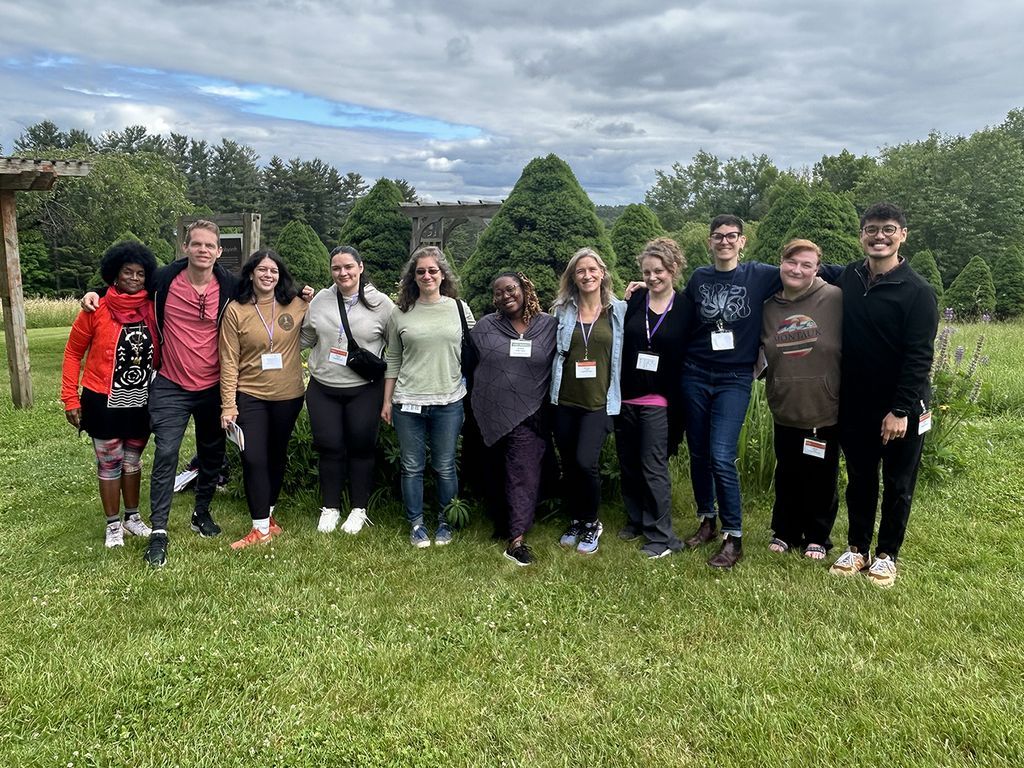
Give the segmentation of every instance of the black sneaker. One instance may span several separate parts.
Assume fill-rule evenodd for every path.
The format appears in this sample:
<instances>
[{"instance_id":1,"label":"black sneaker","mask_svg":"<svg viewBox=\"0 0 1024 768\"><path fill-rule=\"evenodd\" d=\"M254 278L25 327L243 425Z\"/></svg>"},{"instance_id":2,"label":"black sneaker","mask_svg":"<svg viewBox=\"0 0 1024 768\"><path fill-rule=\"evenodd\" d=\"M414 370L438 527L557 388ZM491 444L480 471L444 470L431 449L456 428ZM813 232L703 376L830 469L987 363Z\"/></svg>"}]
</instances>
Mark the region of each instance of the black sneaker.
<instances>
[{"instance_id":1,"label":"black sneaker","mask_svg":"<svg viewBox=\"0 0 1024 768\"><path fill-rule=\"evenodd\" d=\"M166 534L160 533L152 533L149 539L148 545L144 553L143 558L146 563L153 567L161 567L165 565L167 561L167 555L168 539Z\"/></svg>"},{"instance_id":2,"label":"black sneaker","mask_svg":"<svg viewBox=\"0 0 1024 768\"><path fill-rule=\"evenodd\" d=\"M202 538L212 538L221 534L221 529L214 521L208 511L194 513L191 520L191 529L199 534Z\"/></svg>"},{"instance_id":3,"label":"black sneaker","mask_svg":"<svg viewBox=\"0 0 1024 768\"><path fill-rule=\"evenodd\" d=\"M535 557L531 549L524 543L520 543L513 547L506 548L503 555L518 566L527 566L535 562Z\"/></svg>"}]
</instances>

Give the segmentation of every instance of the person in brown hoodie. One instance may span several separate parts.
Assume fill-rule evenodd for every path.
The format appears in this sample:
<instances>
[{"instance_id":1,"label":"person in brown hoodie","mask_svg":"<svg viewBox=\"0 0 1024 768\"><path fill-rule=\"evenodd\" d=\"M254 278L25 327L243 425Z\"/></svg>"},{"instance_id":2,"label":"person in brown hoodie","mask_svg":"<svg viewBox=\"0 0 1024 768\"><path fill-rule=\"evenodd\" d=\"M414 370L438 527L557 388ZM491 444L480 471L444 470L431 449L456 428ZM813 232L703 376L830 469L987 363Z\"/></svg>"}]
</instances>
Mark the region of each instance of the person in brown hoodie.
<instances>
[{"instance_id":1,"label":"person in brown hoodie","mask_svg":"<svg viewBox=\"0 0 1024 768\"><path fill-rule=\"evenodd\" d=\"M821 250L813 241L797 239L786 244L782 249L780 273L783 288L763 304L762 343L767 363L766 392L774 423L776 464L771 551L781 553L799 545L809 559L822 560L831 546L829 536L838 511L837 483L839 454L838 416L842 325L842 291L817 277L821 262Z\"/></svg>"}]
</instances>

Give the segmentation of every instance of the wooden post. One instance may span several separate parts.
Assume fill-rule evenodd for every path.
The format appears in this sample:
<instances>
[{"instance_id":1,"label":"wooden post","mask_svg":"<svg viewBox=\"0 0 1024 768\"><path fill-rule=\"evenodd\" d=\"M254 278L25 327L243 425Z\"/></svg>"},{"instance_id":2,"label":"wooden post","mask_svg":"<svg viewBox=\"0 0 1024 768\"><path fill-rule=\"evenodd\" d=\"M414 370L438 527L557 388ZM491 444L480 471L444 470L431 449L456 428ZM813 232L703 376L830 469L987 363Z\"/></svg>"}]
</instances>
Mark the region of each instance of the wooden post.
<instances>
[{"instance_id":1,"label":"wooden post","mask_svg":"<svg viewBox=\"0 0 1024 768\"><path fill-rule=\"evenodd\" d=\"M256 251L260 249L261 229L261 215L257 213L243 213L241 217L242 239L242 259L243 263Z\"/></svg>"},{"instance_id":2,"label":"wooden post","mask_svg":"<svg viewBox=\"0 0 1024 768\"><path fill-rule=\"evenodd\" d=\"M16 215L15 195L13 191L0 190L0 229L2 233L2 249L0 255L3 259L3 265L0 271L0 297L2 301L5 337L13 403L16 408L31 408L33 401L24 300L21 275Z\"/></svg>"}]
</instances>

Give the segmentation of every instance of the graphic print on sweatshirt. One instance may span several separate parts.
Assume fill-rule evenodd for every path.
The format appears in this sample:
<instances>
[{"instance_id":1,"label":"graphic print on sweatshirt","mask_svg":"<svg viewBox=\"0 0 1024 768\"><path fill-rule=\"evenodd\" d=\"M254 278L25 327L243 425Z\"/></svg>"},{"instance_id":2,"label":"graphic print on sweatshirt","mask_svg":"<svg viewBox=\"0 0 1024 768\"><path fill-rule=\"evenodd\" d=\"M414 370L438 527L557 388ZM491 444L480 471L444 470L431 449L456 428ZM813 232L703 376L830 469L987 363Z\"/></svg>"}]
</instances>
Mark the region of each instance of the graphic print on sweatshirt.
<instances>
[{"instance_id":1,"label":"graphic print on sweatshirt","mask_svg":"<svg viewBox=\"0 0 1024 768\"><path fill-rule=\"evenodd\" d=\"M786 317L777 328L775 334L775 342L778 349L783 355L791 357L802 357L810 354L820 334L820 329L811 317L801 314L797 314Z\"/></svg>"},{"instance_id":2,"label":"graphic print on sweatshirt","mask_svg":"<svg viewBox=\"0 0 1024 768\"><path fill-rule=\"evenodd\" d=\"M716 322L720 320L726 323L731 323L749 316L751 311L748 299L748 292L746 286L735 286L730 284L709 282L699 286L700 300L700 313L702 320Z\"/></svg>"}]
</instances>

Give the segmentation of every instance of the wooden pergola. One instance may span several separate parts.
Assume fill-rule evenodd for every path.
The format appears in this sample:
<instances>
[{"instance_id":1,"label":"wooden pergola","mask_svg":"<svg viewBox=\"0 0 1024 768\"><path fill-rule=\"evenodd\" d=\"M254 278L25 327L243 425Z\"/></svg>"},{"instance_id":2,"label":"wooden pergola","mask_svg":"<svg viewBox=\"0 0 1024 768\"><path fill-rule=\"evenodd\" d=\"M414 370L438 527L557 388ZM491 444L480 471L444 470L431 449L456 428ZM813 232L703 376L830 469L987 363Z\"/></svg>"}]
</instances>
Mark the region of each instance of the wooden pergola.
<instances>
[{"instance_id":1,"label":"wooden pergola","mask_svg":"<svg viewBox=\"0 0 1024 768\"><path fill-rule=\"evenodd\" d=\"M473 201L440 202L432 203L399 203L400 211L412 219L412 230L410 240L410 254L420 246L433 245L444 249L451 233L457 226L472 221L485 223L495 216L504 201L492 201L479 200Z\"/></svg>"},{"instance_id":2,"label":"wooden pergola","mask_svg":"<svg viewBox=\"0 0 1024 768\"><path fill-rule=\"evenodd\" d=\"M0 231L3 240L0 252L4 266L0 273L0 298L2 302L5 338L13 403L16 408L30 408L33 404L24 300L18 239L15 196L16 192L45 191L51 189L60 177L84 177L91 171L90 163L82 161L0 157Z\"/></svg>"}]
</instances>

